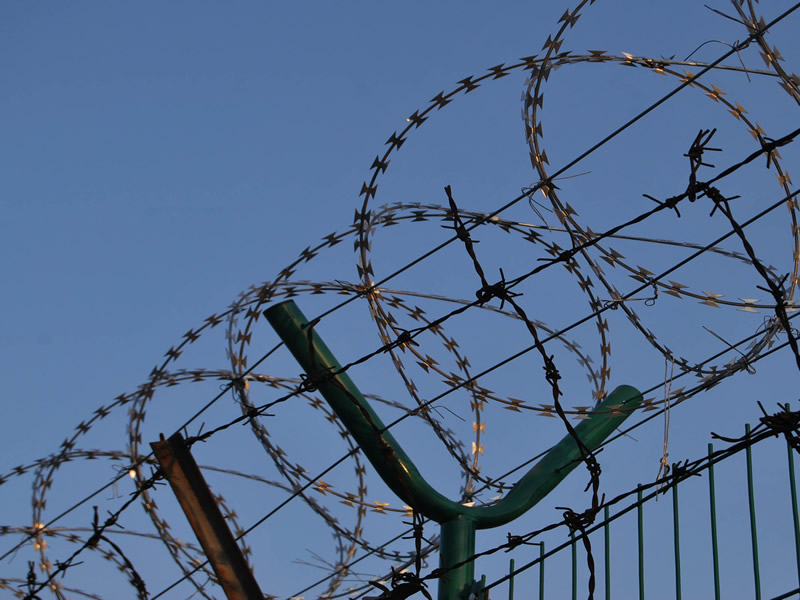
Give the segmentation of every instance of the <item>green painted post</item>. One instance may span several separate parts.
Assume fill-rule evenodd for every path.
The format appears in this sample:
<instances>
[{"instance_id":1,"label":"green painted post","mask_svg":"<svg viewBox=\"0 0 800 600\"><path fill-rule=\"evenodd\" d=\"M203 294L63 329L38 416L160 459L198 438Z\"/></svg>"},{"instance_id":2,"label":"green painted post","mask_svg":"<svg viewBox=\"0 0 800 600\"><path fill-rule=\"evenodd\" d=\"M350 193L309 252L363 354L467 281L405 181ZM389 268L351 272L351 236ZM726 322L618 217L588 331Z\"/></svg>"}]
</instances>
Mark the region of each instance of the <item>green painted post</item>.
<instances>
[{"instance_id":1,"label":"green painted post","mask_svg":"<svg viewBox=\"0 0 800 600\"><path fill-rule=\"evenodd\" d=\"M759 565L757 532L754 493L752 459L752 448L749 444L746 449L747 479L751 534L752 553L754 574L755 596L756 600L761 600L760 570ZM750 424L745 425L746 432L746 436L749 440L750 434Z\"/></svg>"},{"instance_id":2,"label":"green painted post","mask_svg":"<svg viewBox=\"0 0 800 600\"><path fill-rule=\"evenodd\" d=\"M571 585L572 593L572 600L577 600L577 548L574 531L570 531L570 538L572 541L571 547L572 577L572 587Z\"/></svg>"},{"instance_id":3,"label":"green painted post","mask_svg":"<svg viewBox=\"0 0 800 600\"><path fill-rule=\"evenodd\" d=\"M355 440L383 480L397 496L419 513L442 525L440 565L447 577L440 580L438 600L462 600L471 590L474 579L474 564L469 558L474 554L476 529L494 528L506 524L524 513L544 497L580 463L581 453L575 440L568 434L519 480L502 500L490 506L468 507L447 498L430 486L375 412L317 333L293 301L286 301L270 307L264 313L268 321ZM632 386L619 386L594 411L574 429L585 446L593 450L625 420L642 401L642 395Z\"/></svg>"},{"instance_id":4,"label":"green painted post","mask_svg":"<svg viewBox=\"0 0 800 600\"><path fill-rule=\"evenodd\" d=\"M475 554L475 520L459 516L451 520L441 523L440 542L440 568L445 571L440 580L439 588L441 600L441 590L445 589L450 594L456 594L447 597L454 598L460 598L468 594L472 587L474 580L474 561L469 561L460 566L455 566Z\"/></svg>"},{"instance_id":5,"label":"green painted post","mask_svg":"<svg viewBox=\"0 0 800 600\"><path fill-rule=\"evenodd\" d=\"M675 581L676 591L676 600L681 600L680 546L679 521L678 483L672 486L673 496L673 522L674 544ZM672 464L673 472L675 471L676 465Z\"/></svg>"},{"instance_id":6,"label":"green painted post","mask_svg":"<svg viewBox=\"0 0 800 600\"><path fill-rule=\"evenodd\" d=\"M713 446L710 442L708 445L709 467L709 493L710 511L711 529L712 549L713 571L714 578L715 600L720 600L721 597L719 567L719 559L717 533L716 504L715 497L714 462L711 460L714 452Z\"/></svg>"},{"instance_id":7,"label":"green painted post","mask_svg":"<svg viewBox=\"0 0 800 600\"><path fill-rule=\"evenodd\" d=\"M639 483L637 490L637 518L638 540L638 546L639 558L638 562L639 572L639 599L644 600L645 596L644 577L645 572L644 565L644 546L643 523L643 512L642 501L643 503L642 487Z\"/></svg>"},{"instance_id":8,"label":"green painted post","mask_svg":"<svg viewBox=\"0 0 800 600\"><path fill-rule=\"evenodd\" d=\"M604 508L604 554L605 578L605 600L610 600L611 594L610 545L610 528L609 519L610 517L609 508L606 504Z\"/></svg>"},{"instance_id":9,"label":"green painted post","mask_svg":"<svg viewBox=\"0 0 800 600\"><path fill-rule=\"evenodd\" d=\"M791 495L792 512L794 529L795 543L796 558L798 578L798 584L800 584L800 520L798 516L798 504L794 465L794 450L787 440L788 461L789 471L789 479Z\"/></svg>"},{"instance_id":10,"label":"green painted post","mask_svg":"<svg viewBox=\"0 0 800 600\"><path fill-rule=\"evenodd\" d=\"M509 589L508 600L513 600L514 592L514 583L515 563L514 558L510 559L509 572Z\"/></svg>"},{"instance_id":11,"label":"green painted post","mask_svg":"<svg viewBox=\"0 0 800 600\"><path fill-rule=\"evenodd\" d=\"M540 546L540 552L539 585L539 600L544 600L545 594L545 543L541 541Z\"/></svg>"}]
</instances>

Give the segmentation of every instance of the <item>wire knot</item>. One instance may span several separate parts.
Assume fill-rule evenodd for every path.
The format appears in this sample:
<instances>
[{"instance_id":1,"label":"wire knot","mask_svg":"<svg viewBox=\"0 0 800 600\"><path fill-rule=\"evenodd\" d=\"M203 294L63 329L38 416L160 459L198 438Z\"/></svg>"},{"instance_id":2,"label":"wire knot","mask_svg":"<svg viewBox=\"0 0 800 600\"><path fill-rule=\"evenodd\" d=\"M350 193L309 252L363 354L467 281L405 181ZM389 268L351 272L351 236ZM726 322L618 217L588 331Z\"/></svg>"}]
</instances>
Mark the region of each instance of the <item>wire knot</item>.
<instances>
[{"instance_id":1,"label":"wire knot","mask_svg":"<svg viewBox=\"0 0 800 600\"><path fill-rule=\"evenodd\" d=\"M381 349L382 352L388 352L396 348L403 348L404 346L415 345L419 345L413 340L414 333L407 330L400 330L401 332L396 339L384 345Z\"/></svg>"},{"instance_id":2,"label":"wire knot","mask_svg":"<svg viewBox=\"0 0 800 600\"><path fill-rule=\"evenodd\" d=\"M572 532L578 531L579 532L584 533L586 528L593 523L599 510L598 508L589 508L581 513L574 512L571 508L565 507L555 507L558 509L564 511L563 516L564 522Z\"/></svg>"},{"instance_id":3,"label":"wire knot","mask_svg":"<svg viewBox=\"0 0 800 600\"><path fill-rule=\"evenodd\" d=\"M559 371L556 367L553 361L554 355L552 355L547 359L543 368L545 371L545 379L551 386L555 386L562 377Z\"/></svg>"},{"instance_id":4,"label":"wire knot","mask_svg":"<svg viewBox=\"0 0 800 600\"><path fill-rule=\"evenodd\" d=\"M501 280L494 284L489 284L484 280L481 288L476 292L477 302L481 306L494 298L499 298L501 302L500 308L502 309L506 301L512 302L512 299L521 295L521 293L516 293L511 291L505 277L502 269L500 269Z\"/></svg>"},{"instance_id":5,"label":"wire knot","mask_svg":"<svg viewBox=\"0 0 800 600\"><path fill-rule=\"evenodd\" d=\"M327 369L310 373L301 373L300 376L302 382L298 388L298 393L309 392L314 392L318 390L319 385L324 383L333 377L333 373L331 373L329 367Z\"/></svg>"},{"instance_id":6,"label":"wire knot","mask_svg":"<svg viewBox=\"0 0 800 600\"><path fill-rule=\"evenodd\" d=\"M800 452L800 415L800 411L790 411L788 405L782 406L780 411L770 415L766 413L760 403L759 404L764 415L760 418L760 422L775 435L783 435L787 442L795 451Z\"/></svg>"}]
</instances>

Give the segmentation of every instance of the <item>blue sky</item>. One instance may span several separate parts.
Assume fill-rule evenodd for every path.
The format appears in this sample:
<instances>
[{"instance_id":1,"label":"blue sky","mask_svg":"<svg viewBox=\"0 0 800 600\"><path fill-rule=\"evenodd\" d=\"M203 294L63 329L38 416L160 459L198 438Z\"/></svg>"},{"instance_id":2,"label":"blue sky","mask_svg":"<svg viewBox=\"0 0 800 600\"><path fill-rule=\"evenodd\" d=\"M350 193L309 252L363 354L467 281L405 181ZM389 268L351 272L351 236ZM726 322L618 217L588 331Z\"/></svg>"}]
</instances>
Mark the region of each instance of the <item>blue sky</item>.
<instances>
[{"instance_id":1,"label":"blue sky","mask_svg":"<svg viewBox=\"0 0 800 600\"><path fill-rule=\"evenodd\" d=\"M0 350L4 387L1 475L53 452L77 424L121 393L133 393L185 331L226 310L242 289L274 279L305 248L350 226L374 158L411 114L467 76L537 53L557 28L565 3L406 3L174 3L167 5L7 4L0 8L1 161L3 313ZM445 184L464 210L490 213L536 182L520 114L526 74L519 70L456 99L411 133L381 178L374 206L396 202L446 205ZM664 198L685 190L688 167L684 153L699 129L718 128L710 162L724 167L757 149L745 126L699 90L687 90L565 174L559 193L597 233L654 206L642 194ZM680 83L640 67L579 63L553 71L544 85L543 142L553 172ZM562 50L683 59L708 40L692 59L711 62L746 34L744 28L691 1L658 6L640 2L594 3L565 35ZM797 369L785 350L672 411L670 458L701 457L711 430L734 435L760 415L755 402L793 401ZM757 315L662 295L653 307L637 307L647 326L678 355L695 362L725 347L705 326L730 342L755 332L769 311ZM263 589L285 598L322 572L291 561L333 556L328 529L294 504L274 525L259 527L253 558ZM562 437L559 421L495 409L487 413L485 472L502 473ZM796 103L769 77L722 71L707 76L774 138L793 130ZM296 461L319 471L344 451L340 436L316 412L289 406L264 424ZM609 496L655 478L663 444L663 421L658 419L602 454ZM608 315L612 343L610 388L624 382L645 389L664 380L665 361L617 311ZM517 323L472 312L447 326L477 370L531 343ZM479 284L463 249L456 245L385 286L392 289L471 299ZM526 312L556 329L590 312L586 298L566 271L553 269L520 287ZM729 258L707 256L670 278L730 298L764 298L753 270ZM438 221L377 230L371 258L378 278L447 238ZM219 381L159 391L144 422L143 443L170 433L219 391ZM630 234L706 245L727 227L700 202L658 216ZM277 479L274 466L253 439L238 426L197 448L200 462ZM514 235L478 228L476 249L490 278L527 272L546 252ZM382 345L363 302L326 317L322 333L343 363ZM51 515L114 477L114 462L76 461L59 469L46 508ZM531 355L485 380L500 393L542 405L548 395L537 357ZM247 525L282 499L279 491L209 473L209 478ZM743 219L782 197L773 172L759 165L731 179L725 193L743 195L735 206ZM452 497L458 496L458 468L423 429L409 425L396 436L419 448L421 468ZM794 267L788 211L782 210L752 228L756 251L782 273ZM356 258L350 238L298 269L297 280L358 282ZM632 239L613 243L630 264L658 272L687 254L686 250ZM385 357L352 371L363 391L404 402L410 399ZM574 474L557 499L547 499L518 525L521 532L559 519L553 505L587 506L584 474ZM229 369L221 326L184 353L178 368ZM0 487L5 526L30 527L30 474ZM590 405L592 386L570 352L553 343L570 406ZM127 406L94 427L80 447L126 451ZM158 541L129 541L153 594L178 578L178 569L149 559ZM94 558L95 581L74 567L64 580L107 598L125 581L108 562ZM472 420L466 395L441 410L443 422L470 446ZM792 15L769 36L791 70L798 58ZM401 527L399 518L374 515L367 536L376 543ZM0 577L25 578L29 547L0 563ZM237 408L228 395L203 419L209 429L236 417ZM600 356L596 326L592 323L569 334L597 361ZM342 298L328 294L297 299L308 316L326 311ZM298 367L279 353L263 367L263 374L297 378ZM262 320L255 334L251 362L277 342ZM524 201L500 216L520 223L543 224ZM158 496L182 537L192 539L165 487ZM417 369L412 375L429 398L442 391L441 381ZM65 520L63 527L89 527L91 502ZM124 525L133 531L153 531L139 507ZM374 477L370 499L398 503ZM606 269L622 292L635 281L620 270ZM749 69L765 68L753 47L740 56ZM767 21L791 5L781 2L760 6ZM415 300L433 315L451 307L425 298ZM790 175L797 156L791 145L780 152ZM72 546L53 544L51 561L62 559ZM352 469L335 481L343 490L353 485ZM258 388L256 403L269 402L275 393ZM760 486L771 491L778 478L766 475ZM105 493L103 511L122 501ZM441 356L441 343L429 340L432 356ZM502 573L503 565L487 562L483 570ZM4 551L21 538L3 535ZM545 231L563 247L568 238ZM167 598L190 595L186 586ZM374 562L372 575L389 566Z\"/></svg>"}]
</instances>

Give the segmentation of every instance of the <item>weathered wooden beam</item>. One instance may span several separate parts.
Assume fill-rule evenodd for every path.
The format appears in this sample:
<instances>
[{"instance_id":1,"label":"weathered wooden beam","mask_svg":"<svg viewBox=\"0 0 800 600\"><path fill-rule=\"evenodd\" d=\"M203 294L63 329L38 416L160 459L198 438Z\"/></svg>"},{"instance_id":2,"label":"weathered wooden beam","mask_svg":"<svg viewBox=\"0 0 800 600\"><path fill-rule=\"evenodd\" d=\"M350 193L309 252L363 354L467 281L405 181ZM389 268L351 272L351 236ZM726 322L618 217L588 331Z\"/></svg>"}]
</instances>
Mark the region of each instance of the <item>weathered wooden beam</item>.
<instances>
[{"instance_id":1,"label":"weathered wooden beam","mask_svg":"<svg viewBox=\"0 0 800 600\"><path fill-rule=\"evenodd\" d=\"M180 433L176 433L169 438L150 444L164 474L180 504L197 538L214 570L228 600L263 600L263 595L245 559L191 453Z\"/></svg>"}]
</instances>

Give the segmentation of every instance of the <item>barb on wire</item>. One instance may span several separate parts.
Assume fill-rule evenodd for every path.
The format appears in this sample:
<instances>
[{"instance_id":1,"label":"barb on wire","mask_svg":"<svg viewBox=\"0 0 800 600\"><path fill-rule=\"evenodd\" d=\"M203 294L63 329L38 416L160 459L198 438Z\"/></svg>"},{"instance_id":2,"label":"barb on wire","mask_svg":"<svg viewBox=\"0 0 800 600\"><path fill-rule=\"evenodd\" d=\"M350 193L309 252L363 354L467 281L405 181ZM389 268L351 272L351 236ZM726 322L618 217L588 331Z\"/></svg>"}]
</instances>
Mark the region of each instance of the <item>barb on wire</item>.
<instances>
[{"instance_id":1,"label":"barb on wire","mask_svg":"<svg viewBox=\"0 0 800 600\"><path fill-rule=\"evenodd\" d=\"M427 584L415 575L407 572L398 572L392 566L391 581L391 588L388 588L379 581L370 581L371 585L383 591L379 596L366 596L364 600L404 600L418 593L423 594L427 600L433 600L431 595L427 588Z\"/></svg>"},{"instance_id":2,"label":"barb on wire","mask_svg":"<svg viewBox=\"0 0 800 600\"><path fill-rule=\"evenodd\" d=\"M505 546L505 552L509 552L515 549L521 545L540 545L540 542L532 542L527 539L526 536L520 535L514 535L509 532L507 535L507 540Z\"/></svg>"},{"instance_id":3,"label":"barb on wire","mask_svg":"<svg viewBox=\"0 0 800 600\"><path fill-rule=\"evenodd\" d=\"M412 510L412 521L403 523L411 526L411 535L403 537L403 539L414 539L415 545L414 559L415 565L415 570L413 574L406 570L398 571L392 566L391 573L390 589L378 581L370 581L371 585L379 589L383 592L377 597L365 597L365 600L403 600L415 594L420 593L428 600L433 600L426 583L420 576L422 567L422 540L426 541L430 545L429 541L424 538L423 531L423 520L417 511Z\"/></svg>"},{"instance_id":4,"label":"barb on wire","mask_svg":"<svg viewBox=\"0 0 800 600\"><path fill-rule=\"evenodd\" d=\"M37 586L37 577L35 569L35 563L32 561L28 561L28 572L26 581L26 585L28 592L25 598L28 600L42 600L36 593L43 588Z\"/></svg>"},{"instance_id":5,"label":"barb on wire","mask_svg":"<svg viewBox=\"0 0 800 600\"><path fill-rule=\"evenodd\" d=\"M690 202L694 202L697 198L697 172L701 166L714 168L714 165L703 161L705 151L711 151L720 152L721 148L709 148L707 145L716 132L716 128L711 130L702 130L698 133L689 150L684 156L689 158L690 164L690 168L689 183L686 190L687 196Z\"/></svg>"}]
</instances>

